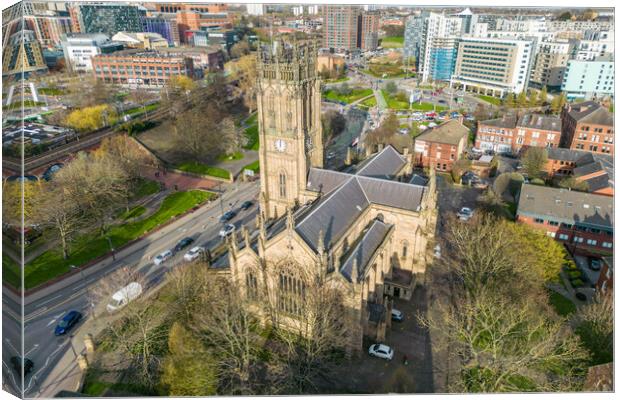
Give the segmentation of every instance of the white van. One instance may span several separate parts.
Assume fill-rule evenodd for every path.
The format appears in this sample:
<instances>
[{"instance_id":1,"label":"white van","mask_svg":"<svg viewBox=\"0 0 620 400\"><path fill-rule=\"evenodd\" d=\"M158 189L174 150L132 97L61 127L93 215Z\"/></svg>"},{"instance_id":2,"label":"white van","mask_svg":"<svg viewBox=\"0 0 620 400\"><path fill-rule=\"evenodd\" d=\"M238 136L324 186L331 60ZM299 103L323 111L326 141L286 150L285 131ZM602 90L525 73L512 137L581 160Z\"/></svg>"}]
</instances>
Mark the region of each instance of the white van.
<instances>
[{"instance_id":1,"label":"white van","mask_svg":"<svg viewBox=\"0 0 620 400\"><path fill-rule=\"evenodd\" d=\"M136 282L132 282L122 289L113 294L111 302L107 306L107 311L111 313L116 311L124 307L131 301L138 297L142 292L142 286Z\"/></svg>"}]
</instances>

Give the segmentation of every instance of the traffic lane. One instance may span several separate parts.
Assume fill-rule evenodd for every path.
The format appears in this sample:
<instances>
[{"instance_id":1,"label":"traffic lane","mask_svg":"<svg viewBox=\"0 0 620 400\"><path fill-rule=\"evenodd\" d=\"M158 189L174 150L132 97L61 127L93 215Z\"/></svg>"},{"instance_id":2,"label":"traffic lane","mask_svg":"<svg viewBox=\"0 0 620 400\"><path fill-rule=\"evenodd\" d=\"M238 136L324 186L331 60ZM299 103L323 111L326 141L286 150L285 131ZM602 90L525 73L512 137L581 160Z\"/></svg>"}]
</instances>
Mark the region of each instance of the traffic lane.
<instances>
[{"instance_id":1,"label":"traffic lane","mask_svg":"<svg viewBox=\"0 0 620 400\"><path fill-rule=\"evenodd\" d=\"M196 212L199 214L189 220L185 224L170 232L161 231L154 233L143 239L144 245L132 253L117 259L106 268L87 276L82 280L71 286L64 288L58 292L52 293L30 304L26 305L25 309L26 321L34 313L48 312L54 309L57 304L61 304L78 291L94 283L109 273L121 266L138 262L144 259L151 258L172 247L182 238L201 231L207 229L208 224L219 220L220 210L217 206ZM236 191L230 201L234 205L244 201L254 199L258 194L258 185L252 185Z\"/></svg>"},{"instance_id":2,"label":"traffic lane","mask_svg":"<svg viewBox=\"0 0 620 400\"><path fill-rule=\"evenodd\" d=\"M2 316L2 372L4 387L4 389L19 397L21 383L21 373L15 370L10 360L13 357L21 354L21 323L13 318L13 316L3 311Z\"/></svg>"}]
</instances>

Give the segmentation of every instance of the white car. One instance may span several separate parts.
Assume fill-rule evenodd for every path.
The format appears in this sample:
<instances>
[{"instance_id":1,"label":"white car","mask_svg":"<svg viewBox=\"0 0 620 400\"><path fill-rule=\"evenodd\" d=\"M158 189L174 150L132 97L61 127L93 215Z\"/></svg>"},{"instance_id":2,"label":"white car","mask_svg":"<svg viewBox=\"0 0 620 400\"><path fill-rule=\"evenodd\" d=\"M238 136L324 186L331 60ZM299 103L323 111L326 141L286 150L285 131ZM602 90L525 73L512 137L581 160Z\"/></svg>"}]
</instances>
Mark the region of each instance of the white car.
<instances>
[{"instance_id":1,"label":"white car","mask_svg":"<svg viewBox=\"0 0 620 400\"><path fill-rule=\"evenodd\" d=\"M189 250L184 256L184 260L188 261L192 261L197 259L205 250L204 248L200 246L196 246Z\"/></svg>"},{"instance_id":2,"label":"white car","mask_svg":"<svg viewBox=\"0 0 620 400\"><path fill-rule=\"evenodd\" d=\"M441 248L440 244L437 244L434 248L434 257L439 259L440 257L441 259Z\"/></svg>"},{"instance_id":3,"label":"white car","mask_svg":"<svg viewBox=\"0 0 620 400\"><path fill-rule=\"evenodd\" d=\"M165 251L155 257L153 261L155 265L159 265L166 261L167 260L173 255L172 251L168 250Z\"/></svg>"},{"instance_id":4,"label":"white car","mask_svg":"<svg viewBox=\"0 0 620 400\"><path fill-rule=\"evenodd\" d=\"M219 232L219 236L223 238L230 236L235 230L235 226L232 224L226 224Z\"/></svg>"},{"instance_id":5,"label":"white car","mask_svg":"<svg viewBox=\"0 0 620 400\"><path fill-rule=\"evenodd\" d=\"M393 349L386 345L382 344L375 344L370 346L368 353L372 356L385 359L388 360L392 360L394 353Z\"/></svg>"},{"instance_id":6,"label":"white car","mask_svg":"<svg viewBox=\"0 0 620 400\"><path fill-rule=\"evenodd\" d=\"M473 217L473 210L467 207L463 207L457 214L457 216L460 220L465 221L467 221Z\"/></svg>"}]
</instances>

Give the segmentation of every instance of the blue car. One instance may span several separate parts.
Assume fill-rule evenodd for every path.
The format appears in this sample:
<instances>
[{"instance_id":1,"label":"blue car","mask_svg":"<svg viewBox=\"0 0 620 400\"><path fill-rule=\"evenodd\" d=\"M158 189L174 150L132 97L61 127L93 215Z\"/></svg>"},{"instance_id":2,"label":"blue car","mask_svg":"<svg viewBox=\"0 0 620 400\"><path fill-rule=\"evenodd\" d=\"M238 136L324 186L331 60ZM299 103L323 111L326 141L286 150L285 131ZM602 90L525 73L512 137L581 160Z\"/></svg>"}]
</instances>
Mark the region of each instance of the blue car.
<instances>
[{"instance_id":1,"label":"blue car","mask_svg":"<svg viewBox=\"0 0 620 400\"><path fill-rule=\"evenodd\" d=\"M59 336L65 334L82 319L82 315L79 311L70 311L65 315L56 327L54 332L56 336Z\"/></svg>"}]
</instances>

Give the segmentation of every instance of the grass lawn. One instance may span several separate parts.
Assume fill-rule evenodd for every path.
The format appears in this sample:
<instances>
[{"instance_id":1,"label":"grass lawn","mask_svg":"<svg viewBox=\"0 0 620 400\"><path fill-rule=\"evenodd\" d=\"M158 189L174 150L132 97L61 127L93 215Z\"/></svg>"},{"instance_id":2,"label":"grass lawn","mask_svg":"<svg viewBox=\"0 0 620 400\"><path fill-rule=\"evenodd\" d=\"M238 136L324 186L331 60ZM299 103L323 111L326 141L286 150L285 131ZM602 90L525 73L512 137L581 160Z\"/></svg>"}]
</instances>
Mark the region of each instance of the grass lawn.
<instances>
[{"instance_id":1,"label":"grass lawn","mask_svg":"<svg viewBox=\"0 0 620 400\"><path fill-rule=\"evenodd\" d=\"M392 96L384 90L381 91L387 103L388 108L392 109L403 110L409 110L409 101L401 101L396 98ZM437 105L433 105L433 103L426 103L413 103L411 107L412 110L427 111L435 111L439 112L447 110L447 107Z\"/></svg>"},{"instance_id":2,"label":"grass lawn","mask_svg":"<svg viewBox=\"0 0 620 400\"><path fill-rule=\"evenodd\" d=\"M40 94L56 96L65 94L65 91L62 90L57 88L41 88L37 90Z\"/></svg>"},{"instance_id":3,"label":"grass lawn","mask_svg":"<svg viewBox=\"0 0 620 400\"><path fill-rule=\"evenodd\" d=\"M377 105L376 97L373 96L361 102L361 105L368 107L373 107Z\"/></svg>"},{"instance_id":4,"label":"grass lawn","mask_svg":"<svg viewBox=\"0 0 620 400\"><path fill-rule=\"evenodd\" d=\"M243 147L246 149L258 151L259 147L258 128L257 117L257 113L255 113L246 120L247 127L244 132L248 139L246 145Z\"/></svg>"},{"instance_id":5,"label":"grass lawn","mask_svg":"<svg viewBox=\"0 0 620 400\"><path fill-rule=\"evenodd\" d=\"M224 162L229 161L233 161L242 159L244 157L243 153L239 152L234 152L233 154L229 154L227 155L223 154L218 157L218 161L222 161Z\"/></svg>"},{"instance_id":6,"label":"grass lawn","mask_svg":"<svg viewBox=\"0 0 620 400\"><path fill-rule=\"evenodd\" d=\"M252 170L254 173L258 173L260 169L259 162L258 160L245 166L244 169Z\"/></svg>"},{"instance_id":7,"label":"grass lawn","mask_svg":"<svg viewBox=\"0 0 620 400\"><path fill-rule=\"evenodd\" d=\"M126 115L136 116L137 115L145 113L145 109L147 113L148 112L152 111L158 108L160 104L158 103L154 103L147 106L143 107L142 106L133 108L126 111L125 112Z\"/></svg>"},{"instance_id":8,"label":"grass lawn","mask_svg":"<svg viewBox=\"0 0 620 400\"><path fill-rule=\"evenodd\" d=\"M4 281L8 283L12 286L16 288L21 287L21 279L20 268L19 264L14 261L6 254L2 254L2 277Z\"/></svg>"},{"instance_id":9,"label":"grass lawn","mask_svg":"<svg viewBox=\"0 0 620 400\"><path fill-rule=\"evenodd\" d=\"M345 77L334 79L328 79L323 82L327 84L328 84L344 82L349 80L350 78L346 76Z\"/></svg>"},{"instance_id":10,"label":"grass lawn","mask_svg":"<svg viewBox=\"0 0 620 400\"><path fill-rule=\"evenodd\" d=\"M23 105L26 109L26 107L30 107L41 106L47 104L44 102L36 102L32 100L25 100L23 101ZM10 110L20 109L22 106L22 101L16 101L8 105L3 106L3 109Z\"/></svg>"},{"instance_id":11,"label":"grass lawn","mask_svg":"<svg viewBox=\"0 0 620 400\"><path fill-rule=\"evenodd\" d=\"M483 95L479 95L475 97L477 97L484 101L497 106L501 105L501 99L495 97Z\"/></svg>"},{"instance_id":12,"label":"grass lawn","mask_svg":"<svg viewBox=\"0 0 620 400\"><path fill-rule=\"evenodd\" d=\"M154 194L160 191L160 186L159 182L142 178L141 177L141 181L138 185L132 198L135 199L141 198L149 195Z\"/></svg>"},{"instance_id":13,"label":"grass lawn","mask_svg":"<svg viewBox=\"0 0 620 400\"><path fill-rule=\"evenodd\" d=\"M372 89L366 88L368 89L353 88L350 94L346 95L339 94L335 90L331 89L328 90L323 93L323 97L329 100L339 102L343 102L348 104L370 95L373 93Z\"/></svg>"},{"instance_id":14,"label":"grass lawn","mask_svg":"<svg viewBox=\"0 0 620 400\"><path fill-rule=\"evenodd\" d=\"M391 37L386 37L381 40L381 47L386 48L402 48L404 43L404 37L393 36Z\"/></svg>"},{"instance_id":15,"label":"grass lawn","mask_svg":"<svg viewBox=\"0 0 620 400\"><path fill-rule=\"evenodd\" d=\"M390 64L368 63L368 69L363 71L368 74L369 74L378 78L383 78L383 74L386 74L385 78L402 78L407 76L406 72L403 69L402 65L398 64ZM408 77L415 77L415 73L409 72Z\"/></svg>"},{"instance_id":16,"label":"grass lawn","mask_svg":"<svg viewBox=\"0 0 620 400\"><path fill-rule=\"evenodd\" d=\"M96 233L84 234L72 245L70 257L66 260L62 259L61 249L55 248L44 253L27 264L25 268L25 288L31 288L70 271L70 265L80 266L95 258L104 255L110 250L107 237L110 237L113 247L117 248L137 238L169 220L173 217L183 213L215 196L215 194L202 191L195 190L184 192L176 192L165 198L161 205L159 210L149 217L139 221L111 226L107 236L100 236Z\"/></svg>"},{"instance_id":17,"label":"grass lawn","mask_svg":"<svg viewBox=\"0 0 620 400\"><path fill-rule=\"evenodd\" d=\"M576 306L568 299L562 295L554 291L549 290L549 299L550 303L554 308L559 315L564 316L570 315L576 311Z\"/></svg>"},{"instance_id":18,"label":"grass lawn","mask_svg":"<svg viewBox=\"0 0 620 400\"><path fill-rule=\"evenodd\" d=\"M143 206L138 206L131 209L120 214L119 218L121 218L124 220L126 220L137 217L145 213L147 209Z\"/></svg>"},{"instance_id":19,"label":"grass lawn","mask_svg":"<svg viewBox=\"0 0 620 400\"><path fill-rule=\"evenodd\" d=\"M226 179L230 179L230 172L224 169L196 162L186 162L176 166L176 168L182 171L203 175L207 175Z\"/></svg>"}]
</instances>

